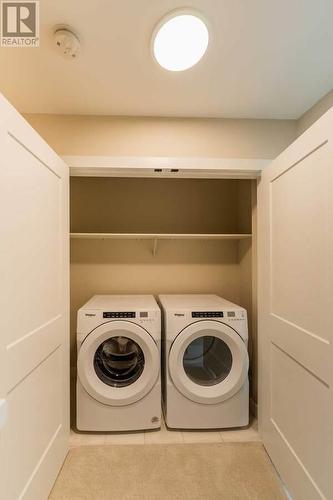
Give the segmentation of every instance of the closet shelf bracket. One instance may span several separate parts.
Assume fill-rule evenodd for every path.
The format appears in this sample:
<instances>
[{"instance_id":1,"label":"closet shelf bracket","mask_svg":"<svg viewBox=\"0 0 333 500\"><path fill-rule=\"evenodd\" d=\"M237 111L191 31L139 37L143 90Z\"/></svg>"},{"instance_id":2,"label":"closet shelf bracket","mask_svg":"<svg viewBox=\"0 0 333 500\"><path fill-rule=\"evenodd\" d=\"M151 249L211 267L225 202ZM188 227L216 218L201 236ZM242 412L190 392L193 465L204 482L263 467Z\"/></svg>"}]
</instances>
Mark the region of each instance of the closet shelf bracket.
<instances>
[{"instance_id":1,"label":"closet shelf bracket","mask_svg":"<svg viewBox=\"0 0 333 500\"><path fill-rule=\"evenodd\" d=\"M154 257L156 256L157 250L158 241L156 237L153 241L153 250L152 252Z\"/></svg>"}]
</instances>

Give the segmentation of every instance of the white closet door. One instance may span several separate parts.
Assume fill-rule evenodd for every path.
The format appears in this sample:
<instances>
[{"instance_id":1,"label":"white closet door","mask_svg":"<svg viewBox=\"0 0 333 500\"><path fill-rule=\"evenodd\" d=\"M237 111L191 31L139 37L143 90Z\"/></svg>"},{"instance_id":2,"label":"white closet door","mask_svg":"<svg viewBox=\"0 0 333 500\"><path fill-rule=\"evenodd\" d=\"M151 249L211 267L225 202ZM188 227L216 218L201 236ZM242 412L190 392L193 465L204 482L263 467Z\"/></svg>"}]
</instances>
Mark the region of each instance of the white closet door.
<instances>
[{"instance_id":1,"label":"white closet door","mask_svg":"<svg viewBox=\"0 0 333 500\"><path fill-rule=\"evenodd\" d=\"M0 283L0 398L6 401L8 416L0 431L1 498L8 500L45 500L59 471L67 452L69 428L69 397L68 268L69 264L68 247L68 168L0 94L0 232L1 236Z\"/></svg>"},{"instance_id":2,"label":"white closet door","mask_svg":"<svg viewBox=\"0 0 333 500\"><path fill-rule=\"evenodd\" d=\"M293 498L299 500L333 499L333 347L333 113L332 109L275 160L263 173L259 188L259 338L260 424L264 445Z\"/></svg>"}]
</instances>

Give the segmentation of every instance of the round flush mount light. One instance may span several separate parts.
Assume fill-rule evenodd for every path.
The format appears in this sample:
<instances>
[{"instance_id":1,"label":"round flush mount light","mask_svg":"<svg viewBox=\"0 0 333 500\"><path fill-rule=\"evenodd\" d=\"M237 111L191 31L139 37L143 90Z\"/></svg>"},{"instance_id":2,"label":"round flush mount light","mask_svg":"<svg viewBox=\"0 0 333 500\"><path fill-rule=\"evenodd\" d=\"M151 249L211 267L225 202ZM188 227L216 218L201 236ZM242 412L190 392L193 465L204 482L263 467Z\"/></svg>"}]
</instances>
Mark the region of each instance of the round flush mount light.
<instances>
[{"instance_id":1,"label":"round flush mount light","mask_svg":"<svg viewBox=\"0 0 333 500\"><path fill-rule=\"evenodd\" d=\"M199 62L205 53L207 49L209 41L209 34L207 26L200 16L194 13L183 11L176 11L163 19L156 28L153 35L153 53L156 60L162 67L170 71L182 71L190 68Z\"/></svg>"}]
</instances>

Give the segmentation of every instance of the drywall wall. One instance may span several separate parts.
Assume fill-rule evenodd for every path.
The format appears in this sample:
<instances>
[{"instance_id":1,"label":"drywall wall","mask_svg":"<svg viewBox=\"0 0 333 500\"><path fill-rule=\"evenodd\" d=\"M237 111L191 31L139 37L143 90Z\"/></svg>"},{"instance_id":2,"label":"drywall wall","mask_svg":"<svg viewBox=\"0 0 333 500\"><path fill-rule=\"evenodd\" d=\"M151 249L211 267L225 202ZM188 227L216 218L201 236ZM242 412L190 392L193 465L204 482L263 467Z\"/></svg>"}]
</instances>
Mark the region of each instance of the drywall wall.
<instances>
[{"instance_id":1,"label":"drywall wall","mask_svg":"<svg viewBox=\"0 0 333 500\"><path fill-rule=\"evenodd\" d=\"M240 184L239 191L239 207L240 211L239 218L241 227L246 228L248 224L247 218L249 213L251 217L251 224L252 240L240 240L238 246L238 257L240 276L240 286L239 291L240 297L239 302L248 312L249 343L248 347L250 362L251 400L251 408L253 413L257 414L258 387L258 364L257 317L257 180L251 181L251 190L246 189L246 186ZM252 206L250 212L249 210L248 205Z\"/></svg>"},{"instance_id":2,"label":"drywall wall","mask_svg":"<svg viewBox=\"0 0 333 500\"><path fill-rule=\"evenodd\" d=\"M148 240L137 241L99 240L73 240L71 246L71 269L70 273L71 309L71 419L74 424L75 412L76 340L76 314L78 309L95 294L124 294L195 293L215 293L236 303L240 303L240 267L238 259L238 241L196 241L164 240L159 242L156 257L152 256L152 242Z\"/></svg>"},{"instance_id":3,"label":"drywall wall","mask_svg":"<svg viewBox=\"0 0 333 500\"><path fill-rule=\"evenodd\" d=\"M108 232L151 233L251 233L251 216L250 181L242 180L200 179L106 178L72 177L71 182L71 232Z\"/></svg>"},{"instance_id":4,"label":"drywall wall","mask_svg":"<svg viewBox=\"0 0 333 500\"><path fill-rule=\"evenodd\" d=\"M30 114L24 116L28 121L59 155L103 155L126 156L187 156L237 158L274 158L294 140L296 132L296 122L292 120L245 120L223 119L140 118L130 117L51 115Z\"/></svg>"},{"instance_id":5,"label":"drywall wall","mask_svg":"<svg viewBox=\"0 0 333 500\"><path fill-rule=\"evenodd\" d=\"M296 130L297 136L301 135L305 131L327 111L333 106L333 90L328 93L313 106L309 110L303 114L297 122Z\"/></svg>"}]
</instances>

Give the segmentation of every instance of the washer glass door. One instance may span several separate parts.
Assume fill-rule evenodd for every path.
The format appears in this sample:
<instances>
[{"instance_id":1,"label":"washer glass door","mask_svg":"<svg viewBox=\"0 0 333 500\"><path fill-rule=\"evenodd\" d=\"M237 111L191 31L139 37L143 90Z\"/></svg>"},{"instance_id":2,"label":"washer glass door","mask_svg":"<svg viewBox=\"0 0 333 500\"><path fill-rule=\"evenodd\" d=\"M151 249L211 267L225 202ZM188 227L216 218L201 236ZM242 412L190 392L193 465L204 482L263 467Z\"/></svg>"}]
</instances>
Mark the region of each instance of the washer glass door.
<instances>
[{"instance_id":1,"label":"washer glass door","mask_svg":"<svg viewBox=\"0 0 333 500\"><path fill-rule=\"evenodd\" d=\"M205 320L193 323L180 332L172 344L169 355L169 372L172 380L177 389L186 397L192 401L207 404L216 404L232 397L244 384L248 376L249 359L245 342L235 330L224 323L212 320Z\"/></svg>"},{"instance_id":2,"label":"washer glass door","mask_svg":"<svg viewBox=\"0 0 333 500\"><path fill-rule=\"evenodd\" d=\"M114 320L102 324L89 333L80 346L78 354L78 377L81 383L90 396L104 404L115 406L122 406L131 404L141 399L150 392L158 379L160 368L160 352L156 343L149 333L140 326L125 320Z\"/></svg>"},{"instance_id":3,"label":"washer glass door","mask_svg":"<svg viewBox=\"0 0 333 500\"><path fill-rule=\"evenodd\" d=\"M145 362L144 354L140 346L132 339L121 336L114 336L101 343L95 353L94 358L94 368L98 377L106 384L113 387L125 387L131 385L139 378L143 371Z\"/></svg>"}]
</instances>

